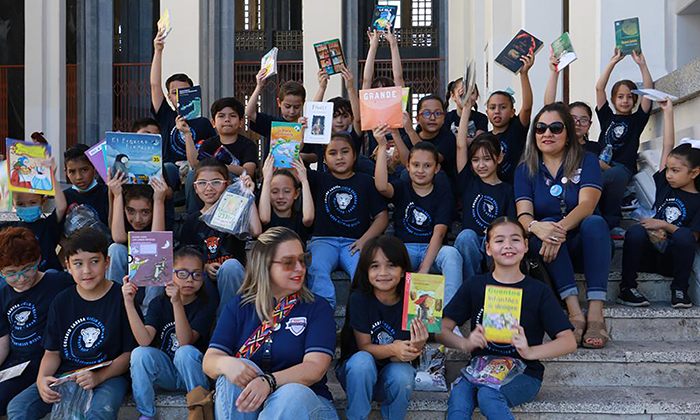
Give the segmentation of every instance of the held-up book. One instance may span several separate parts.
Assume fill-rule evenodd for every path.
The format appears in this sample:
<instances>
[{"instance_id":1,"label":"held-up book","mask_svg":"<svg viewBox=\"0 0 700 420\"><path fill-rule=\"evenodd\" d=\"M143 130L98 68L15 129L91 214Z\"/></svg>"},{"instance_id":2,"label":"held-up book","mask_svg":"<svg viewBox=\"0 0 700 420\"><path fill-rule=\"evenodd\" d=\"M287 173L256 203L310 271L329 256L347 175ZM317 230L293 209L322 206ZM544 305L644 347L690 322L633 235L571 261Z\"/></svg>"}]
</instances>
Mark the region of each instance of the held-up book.
<instances>
[{"instance_id":1,"label":"held-up book","mask_svg":"<svg viewBox=\"0 0 700 420\"><path fill-rule=\"evenodd\" d=\"M462 81L463 90L463 94L460 98L461 105L466 107L467 100L472 94L474 90L476 81L476 64L475 60L470 58L467 61Z\"/></svg>"},{"instance_id":2,"label":"held-up book","mask_svg":"<svg viewBox=\"0 0 700 420\"><path fill-rule=\"evenodd\" d=\"M278 168L291 168L291 160L299 160L299 154L301 149L302 137L302 126L298 123L276 122L272 122L271 129L271 137L270 152L273 156L274 160L274 166Z\"/></svg>"},{"instance_id":3,"label":"held-up book","mask_svg":"<svg viewBox=\"0 0 700 420\"><path fill-rule=\"evenodd\" d=\"M403 128L403 91L401 87L388 87L382 88L362 90L359 93L362 130L371 130L384 122L393 128Z\"/></svg>"},{"instance_id":4,"label":"held-up book","mask_svg":"<svg viewBox=\"0 0 700 420\"><path fill-rule=\"evenodd\" d=\"M107 132L105 152L107 167L113 177L117 170L127 175L129 184L148 184L151 176L162 175L162 140L160 135L114 132Z\"/></svg>"},{"instance_id":5,"label":"held-up book","mask_svg":"<svg viewBox=\"0 0 700 420\"><path fill-rule=\"evenodd\" d=\"M106 367L112 364L112 361L106 361L101 363L93 365L83 368L68 372L65 373L58 377L56 381L49 385L52 388L61 384L67 382L71 380L78 374L83 372L90 371Z\"/></svg>"},{"instance_id":6,"label":"held-up book","mask_svg":"<svg viewBox=\"0 0 700 420\"><path fill-rule=\"evenodd\" d=\"M378 31L390 31L394 26L396 17L397 17L398 6L382 5L376 5L374 12L372 28Z\"/></svg>"},{"instance_id":7,"label":"held-up book","mask_svg":"<svg viewBox=\"0 0 700 420\"><path fill-rule=\"evenodd\" d=\"M444 297L445 277L441 275L436 275L416 273L406 273L404 293L404 302L402 322L402 329L408 331L413 320L416 319L422 320L427 326L428 332L433 333L440 333L442 322L442 314L444 303Z\"/></svg>"},{"instance_id":8,"label":"held-up book","mask_svg":"<svg viewBox=\"0 0 700 420\"><path fill-rule=\"evenodd\" d=\"M408 104L410 96L410 88L408 87L403 87L402 90L402 104L403 110L408 111Z\"/></svg>"},{"instance_id":9,"label":"held-up book","mask_svg":"<svg viewBox=\"0 0 700 420\"><path fill-rule=\"evenodd\" d=\"M0 371L0 383L13 378L20 376L24 371L29 364L30 360L22 363L8 368Z\"/></svg>"},{"instance_id":10,"label":"held-up book","mask_svg":"<svg viewBox=\"0 0 700 420\"><path fill-rule=\"evenodd\" d=\"M106 182L107 178L107 171L105 155L105 150L106 140L102 140L84 152L88 159L93 165L102 179Z\"/></svg>"},{"instance_id":11,"label":"held-up book","mask_svg":"<svg viewBox=\"0 0 700 420\"><path fill-rule=\"evenodd\" d=\"M487 341L498 343L511 344L513 335L517 332L521 313L522 295L522 289L488 285L487 284L485 293L482 325L485 330L485 337Z\"/></svg>"},{"instance_id":12,"label":"held-up book","mask_svg":"<svg viewBox=\"0 0 700 420\"><path fill-rule=\"evenodd\" d=\"M305 116L311 127L304 132L304 143L315 144L326 144L330 143L333 115L333 103L329 102L307 102Z\"/></svg>"},{"instance_id":13,"label":"held-up book","mask_svg":"<svg viewBox=\"0 0 700 420\"><path fill-rule=\"evenodd\" d=\"M226 191L221 197L209 224L212 228L229 229L237 225L247 205L251 198L240 195L230 191Z\"/></svg>"},{"instance_id":14,"label":"held-up book","mask_svg":"<svg viewBox=\"0 0 700 420\"><path fill-rule=\"evenodd\" d=\"M320 69L322 69L329 75L337 74L341 72L341 67L345 65L345 59L342 50L341 44L339 38L314 44L314 48Z\"/></svg>"},{"instance_id":15,"label":"held-up book","mask_svg":"<svg viewBox=\"0 0 700 420\"><path fill-rule=\"evenodd\" d=\"M277 74L277 62L278 48L274 46L269 52L262 57L261 62L261 68L266 69L266 72L262 79L264 80L273 75Z\"/></svg>"},{"instance_id":16,"label":"held-up book","mask_svg":"<svg viewBox=\"0 0 700 420\"><path fill-rule=\"evenodd\" d=\"M153 286L163 286L171 282L173 269L173 232L131 231L128 235L129 265L129 281L140 287Z\"/></svg>"},{"instance_id":17,"label":"held-up book","mask_svg":"<svg viewBox=\"0 0 700 420\"><path fill-rule=\"evenodd\" d=\"M187 120L191 120L202 117L202 109L201 86L195 86L193 87L177 89L177 108L178 114Z\"/></svg>"},{"instance_id":18,"label":"held-up book","mask_svg":"<svg viewBox=\"0 0 700 420\"><path fill-rule=\"evenodd\" d=\"M550 50L555 58L558 60L557 68L557 72L560 72L567 66L577 59L577 56L572 45L569 33L565 31L561 36L551 43Z\"/></svg>"},{"instance_id":19,"label":"held-up book","mask_svg":"<svg viewBox=\"0 0 700 420\"><path fill-rule=\"evenodd\" d=\"M678 100L678 97L666 93L655 89L636 89L631 92L638 95L647 96L650 100L658 102L663 102L667 98L672 99L670 100L674 101Z\"/></svg>"},{"instance_id":20,"label":"held-up book","mask_svg":"<svg viewBox=\"0 0 700 420\"><path fill-rule=\"evenodd\" d=\"M616 48L619 49L622 55L630 55L633 51L637 53L641 53L641 39L639 21L638 17L615 21Z\"/></svg>"},{"instance_id":21,"label":"held-up book","mask_svg":"<svg viewBox=\"0 0 700 420\"><path fill-rule=\"evenodd\" d=\"M3 213L8 213L12 211L12 193L9 187L9 178L8 167L5 161L0 161L0 215Z\"/></svg>"},{"instance_id":22,"label":"held-up book","mask_svg":"<svg viewBox=\"0 0 700 420\"><path fill-rule=\"evenodd\" d=\"M6 140L7 162L7 170L9 174L9 191L22 192L46 195L55 195L55 184L51 168L45 165L45 161L51 157L50 145L32 143L8 138Z\"/></svg>"},{"instance_id":23,"label":"held-up book","mask_svg":"<svg viewBox=\"0 0 700 420\"><path fill-rule=\"evenodd\" d=\"M163 29L164 31L162 38L163 39L164 39L168 36L172 29L172 25L168 9L166 9L162 15L157 23L157 27L159 31L160 30Z\"/></svg>"},{"instance_id":24,"label":"held-up book","mask_svg":"<svg viewBox=\"0 0 700 420\"><path fill-rule=\"evenodd\" d=\"M541 40L538 39L524 30L520 30L497 57L495 61L504 68L516 74L518 74L524 63L520 60L520 56L524 56L529 54L533 56L541 49L543 44Z\"/></svg>"}]
</instances>

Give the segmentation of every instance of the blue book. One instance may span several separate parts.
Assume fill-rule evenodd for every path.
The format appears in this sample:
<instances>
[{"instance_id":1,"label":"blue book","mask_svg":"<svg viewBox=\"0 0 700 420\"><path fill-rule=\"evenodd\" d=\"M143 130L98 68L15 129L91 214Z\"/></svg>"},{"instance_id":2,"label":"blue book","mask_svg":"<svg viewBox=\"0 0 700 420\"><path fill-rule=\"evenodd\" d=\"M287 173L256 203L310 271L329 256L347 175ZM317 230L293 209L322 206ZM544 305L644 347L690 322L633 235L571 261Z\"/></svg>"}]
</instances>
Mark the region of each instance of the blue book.
<instances>
[{"instance_id":1,"label":"blue book","mask_svg":"<svg viewBox=\"0 0 700 420\"><path fill-rule=\"evenodd\" d=\"M113 132L107 132L105 149L106 163L111 176L115 176L117 169L128 176L127 183L132 184L149 184L150 177L162 175L162 140L160 135Z\"/></svg>"},{"instance_id":2,"label":"blue book","mask_svg":"<svg viewBox=\"0 0 700 420\"><path fill-rule=\"evenodd\" d=\"M374 10L373 21L372 27L378 31L390 31L395 25L395 20L397 16L398 6L382 5L377 5Z\"/></svg>"},{"instance_id":3,"label":"blue book","mask_svg":"<svg viewBox=\"0 0 700 420\"><path fill-rule=\"evenodd\" d=\"M187 120L190 120L202 117L202 109L201 86L195 86L193 87L178 89L177 94L177 113Z\"/></svg>"}]
</instances>

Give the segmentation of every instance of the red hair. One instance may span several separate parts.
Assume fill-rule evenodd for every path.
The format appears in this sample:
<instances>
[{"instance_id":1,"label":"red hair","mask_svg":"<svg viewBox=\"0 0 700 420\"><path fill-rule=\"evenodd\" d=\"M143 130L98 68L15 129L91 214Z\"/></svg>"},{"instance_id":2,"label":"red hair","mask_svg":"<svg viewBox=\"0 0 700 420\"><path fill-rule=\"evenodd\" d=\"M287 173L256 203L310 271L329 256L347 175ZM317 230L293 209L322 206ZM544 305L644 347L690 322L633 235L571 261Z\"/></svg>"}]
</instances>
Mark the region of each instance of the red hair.
<instances>
[{"instance_id":1,"label":"red hair","mask_svg":"<svg viewBox=\"0 0 700 420\"><path fill-rule=\"evenodd\" d=\"M39 244L35 236L29 229L22 227L10 227L0 231L0 267L17 266L25 265L39 260L41 256Z\"/></svg>"}]
</instances>

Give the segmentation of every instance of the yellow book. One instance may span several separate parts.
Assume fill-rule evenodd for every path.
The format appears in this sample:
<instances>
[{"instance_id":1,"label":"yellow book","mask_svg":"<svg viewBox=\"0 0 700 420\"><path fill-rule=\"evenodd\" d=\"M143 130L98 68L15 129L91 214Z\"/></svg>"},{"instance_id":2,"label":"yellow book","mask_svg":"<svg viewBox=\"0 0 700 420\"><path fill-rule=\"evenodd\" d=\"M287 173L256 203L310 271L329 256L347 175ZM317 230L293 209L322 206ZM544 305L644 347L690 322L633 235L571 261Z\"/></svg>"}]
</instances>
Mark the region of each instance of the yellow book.
<instances>
[{"instance_id":1,"label":"yellow book","mask_svg":"<svg viewBox=\"0 0 700 420\"><path fill-rule=\"evenodd\" d=\"M406 273L406 278L404 292L404 306L402 322L402 329L408 331L412 320L416 318L422 319L425 323L429 332L434 333L439 333L441 329L444 301L444 294L445 278L441 275L435 275L416 273Z\"/></svg>"},{"instance_id":2,"label":"yellow book","mask_svg":"<svg viewBox=\"0 0 700 420\"><path fill-rule=\"evenodd\" d=\"M6 141L6 148L8 156L7 163L7 169L9 176L9 191L22 192L55 196L55 186L54 179L51 167L47 165L47 160L51 157L50 150L50 146L43 144L36 144L7 138Z\"/></svg>"},{"instance_id":3,"label":"yellow book","mask_svg":"<svg viewBox=\"0 0 700 420\"><path fill-rule=\"evenodd\" d=\"M484 301L484 311L482 324L485 330L485 334L487 341L491 342L508 344L512 342L512 338L515 333L520 320L522 299L522 289L488 285L486 289Z\"/></svg>"}]
</instances>

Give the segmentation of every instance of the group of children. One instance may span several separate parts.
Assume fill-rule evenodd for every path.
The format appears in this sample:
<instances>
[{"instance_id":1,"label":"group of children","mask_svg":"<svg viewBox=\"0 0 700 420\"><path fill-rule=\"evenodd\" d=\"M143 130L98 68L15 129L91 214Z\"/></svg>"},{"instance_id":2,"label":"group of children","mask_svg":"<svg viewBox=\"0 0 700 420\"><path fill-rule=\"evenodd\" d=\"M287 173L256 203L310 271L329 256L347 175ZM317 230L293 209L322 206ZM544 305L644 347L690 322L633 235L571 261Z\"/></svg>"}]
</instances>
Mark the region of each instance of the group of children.
<instances>
[{"instance_id":1,"label":"group of children","mask_svg":"<svg viewBox=\"0 0 700 420\"><path fill-rule=\"evenodd\" d=\"M269 139L272 121L307 123L302 115L307 90L298 82L284 82L278 93L279 117L256 111L264 83L264 69L257 76L257 86L246 107L235 98L220 98L211 105L211 119L183 120L166 101L175 104L177 89L194 84L185 74L172 75L161 89L161 56L164 46L162 31L156 36L151 74L153 118L139 121L133 130L163 135L164 174L145 185L128 185L122 173L113 173L102 183L85 154L86 146L78 145L64 152L65 173L72 186L55 194L55 209L47 216L41 212L47 198L35 194L15 193L12 200L20 220L0 230L0 305L5 314L0 320L0 370L27 361L31 362L20 376L0 383L0 416L7 410L9 419L41 419L61 397L52 384L64 373L105 362L110 365L75 375L78 386L95 391L89 413L114 419L129 385L128 370L137 408L143 419L155 418L155 388L188 392L199 386L209 390L210 382L200 367L217 314L237 295L246 275L246 242L210 227L199 216L214 206L233 180L239 179L259 197L250 215L249 230L253 239L271 227L285 227L298 234L311 254L305 284L334 308L337 303L331 273L339 268L353 279L336 373L348 395L347 418L366 419L372 399L383 401L383 418L404 418L413 387L415 362L429 336L424 325L415 322L409 332L401 329L404 277L407 272L440 273L445 276L445 318L437 341L476 356L498 355L523 360L526 370L500 389L477 386L462 377L450 396L448 419L469 418L477 405L488 419L513 418L508 407L532 400L540 388L544 368L537 360L573 352L578 341L552 290L520 270L537 213L563 213L547 223L556 240L565 210L543 208L553 201L533 201L534 210L517 214L512 184L527 143L533 102L528 73L535 61L533 56L523 57L518 113L514 96L504 90L488 94L485 115L478 111L479 89L462 105L463 81L459 79L449 84L447 98L455 101L458 109L447 112L448 104L439 95L424 96L417 105L417 127L406 111L403 130L381 125L365 133L360 128L359 96L351 70L341 71L349 98L331 98L334 108L331 142L323 147L306 144L292 169L276 169L270 156L259 166L256 144L241 133L245 117L251 130ZM628 230L623 252L623 273L619 301L636 307L650 304L636 288L636 272L643 269L673 275L672 306L689 308L688 283L700 227L700 203L697 184L700 171L700 144L690 142L674 148L672 103L662 102L665 126L661 166L656 176L656 214ZM602 171L600 211L610 229L619 226L621 197L636 168L636 154L652 101L643 97L638 107L633 82L621 80L612 87L611 107L604 91L613 68L624 57L616 52L597 84L596 112L602 128L598 143L587 139L593 113L587 104L575 101L566 108L575 122L576 138ZM167 287L139 288L128 282L128 232L172 230L180 249L175 252L172 282ZM486 342L480 318L485 287L492 284L523 289L521 322L510 346ZM404 85L394 34L384 33L391 47L394 78L373 78L373 61L380 34L372 31L363 88ZM173 194L184 187L188 211L183 223L173 224ZM563 123L538 123L537 132L558 134L567 129ZM544 102L552 104L558 76L552 59L552 73ZM633 54L648 88L652 82L642 54ZM461 229L451 247L446 241L461 208ZM548 269L558 249L543 246L539 253ZM322 101L329 76L320 71L317 101ZM607 145L613 149L611 161L597 159ZM457 327L469 321L468 336L463 338ZM390 208L393 236L383 235L390 224ZM524 216L531 220L527 227L517 221ZM553 340L542 344L545 331Z\"/></svg>"}]
</instances>

